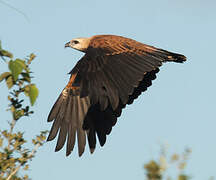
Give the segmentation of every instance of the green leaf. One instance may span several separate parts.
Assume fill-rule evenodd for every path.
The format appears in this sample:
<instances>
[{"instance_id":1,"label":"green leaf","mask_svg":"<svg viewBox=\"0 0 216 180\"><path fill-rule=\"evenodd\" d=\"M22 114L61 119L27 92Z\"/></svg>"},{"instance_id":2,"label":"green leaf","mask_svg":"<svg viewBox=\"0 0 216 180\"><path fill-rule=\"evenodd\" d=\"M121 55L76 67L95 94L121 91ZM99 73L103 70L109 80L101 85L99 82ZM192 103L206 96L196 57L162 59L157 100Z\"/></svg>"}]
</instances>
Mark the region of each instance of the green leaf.
<instances>
[{"instance_id":1,"label":"green leaf","mask_svg":"<svg viewBox=\"0 0 216 180\"><path fill-rule=\"evenodd\" d=\"M6 78L6 83L9 89L14 85L12 76L11 75Z\"/></svg>"},{"instance_id":2,"label":"green leaf","mask_svg":"<svg viewBox=\"0 0 216 180\"><path fill-rule=\"evenodd\" d=\"M19 75L22 71L24 67L23 66L20 62L21 61L14 60L16 61L12 61L12 59L9 63L9 68L12 74L14 81L17 81Z\"/></svg>"},{"instance_id":3,"label":"green leaf","mask_svg":"<svg viewBox=\"0 0 216 180\"><path fill-rule=\"evenodd\" d=\"M8 51L1 49L0 50L0 56L5 56L6 57L13 58L13 54Z\"/></svg>"},{"instance_id":4,"label":"green leaf","mask_svg":"<svg viewBox=\"0 0 216 180\"><path fill-rule=\"evenodd\" d=\"M38 96L39 92L35 84L31 84L30 87L29 94L31 105L33 106Z\"/></svg>"},{"instance_id":5,"label":"green leaf","mask_svg":"<svg viewBox=\"0 0 216 180\"><path fill-rule=\"evenodd\" d=\"M10 74L11 76L11 73L9 72L5 72L1 74L0 77L0 82L7 78Z\"/></svg>"},{"instance_id":6,"label":"green leaf","mask_svg":"<svg viewBox=\"0 0 216 180\"><path fill-rule=\"evenodd\" d=\"M20 64L23 68L24 69L28 72L28 69L26 64L24 60L18 59L16 59L15 62Z\"/></svg>"}]
</instances>

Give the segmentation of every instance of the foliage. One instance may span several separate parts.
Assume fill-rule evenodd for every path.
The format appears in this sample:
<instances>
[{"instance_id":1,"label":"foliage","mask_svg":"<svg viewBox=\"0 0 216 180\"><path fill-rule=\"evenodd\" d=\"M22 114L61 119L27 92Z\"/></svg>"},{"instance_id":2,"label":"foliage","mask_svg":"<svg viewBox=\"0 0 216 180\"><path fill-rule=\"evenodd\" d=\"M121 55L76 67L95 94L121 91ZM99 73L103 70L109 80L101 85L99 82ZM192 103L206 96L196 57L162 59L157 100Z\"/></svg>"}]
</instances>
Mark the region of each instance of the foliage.
<instances>
[{"instance_id":1,"label":"foliage","mask_svg":"<svg viewBox=\"0 0 216 180\"><path fill-rule=\"evenodd\" d=\"M34 54L30 54L27 58L23 59L13 59L13 54L3 49L0 42L0 55L1 59L5 61L8 65L9 72L5 72L0 75L0 82L5 81L8 88L10 92L8 96L9 104L9 110L12 114L12 119L9 123L9 129L4 130L0 129L0 180L7 180L11 179L16 180L26 180L30 178L26 175L21 177L18 173L21 168L24 170L28 170L29 166L29 162L35 155L37 149L44 144L46 137L47 131L43 131L32 140L33 148L31 149L26 148L27 141L25 140L23 132L14 132L14 127L17 121L23 117L32 115L34 113L29 105L24 105L24 99L21 99L21 97L28 96L31 106L33 106L38 96L39 92L35 84L31 82L33 77L31 75L30 66L32 62L36 57Z\"/></svg>"},{"instance_id":2,"label":"foliage","mask_svg":"<svg viewBox=\"0 0 216 180\"><path fill-rule=\"evenodd\" d=\"M169 157L167 157L166 149L163 146L162 149L161 154L159 160L156 161L154 160L149 161L148 163L144 165L144 167L146 174L146 180L163 180L161 179L172 180L174 179L179 180L187 180L191 179L190 176L189 176L184 172L186 167L188 158L191 152L191 150L187 148L182 154L174 154ZM176 178L173 178L165 175L167 170L168 170L168 167L172 166L175 165L177 169L178 173Z\"/></svg>"}]
</instances>

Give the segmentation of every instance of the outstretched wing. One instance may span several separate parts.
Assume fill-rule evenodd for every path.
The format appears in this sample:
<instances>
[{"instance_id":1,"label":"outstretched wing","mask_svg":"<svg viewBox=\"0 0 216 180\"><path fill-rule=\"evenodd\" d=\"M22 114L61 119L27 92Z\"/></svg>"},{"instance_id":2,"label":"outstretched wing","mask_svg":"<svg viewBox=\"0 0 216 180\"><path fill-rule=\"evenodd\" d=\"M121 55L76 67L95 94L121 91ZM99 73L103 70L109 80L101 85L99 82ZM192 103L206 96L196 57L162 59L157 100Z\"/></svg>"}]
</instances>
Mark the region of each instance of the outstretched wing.
<instances>
[{"instance_id":1,"label":"outstretched wing","mask_svg":"<svg viewBox=\"0 0 216 180\"><path fill-rule=\"evenodd\" d=\"M79 155L82 155L86 143L85 139L87 134L90 151L93 152L96 146L96 133L101 146L105 145L107 135L111 132L112 126L114 126L117 120L126 104L130 104L144 91L151 85L151 81L155 79L158 71L163 62L169 61L182 62L187 59L182 55L173 53L142 44L136 41L118 36L104 35L106 36L96 36L92 39L85 55L76 65L71 72L71 76L70 81L59 97L52 109L48 118L48 122L54 120L51 131L47 140L51 140L55 138L60 129L56 149L56 151L60 150L63 146L67 137L67 155L69 155L73 149L76 134L77 134Z\"/></svg>"},{"instance_id":2,"label":"outstretched wing","mask_svg":"<svg viewBox=\"0 0 216 180\"><path fill-rule=\"evenodd\" d=\"M139 86L139 84L143 79L146 73L153 71L160 67L162 63L167 61L182 62L186 60L185 56L178 54L173 53L160 49L155 48L151 46L145 45L134 40L118 36L108 35L103 35L101 36L95 36L92 40L87 50L86 54L75 67L71 72L72 74L77 72L77 76L73 85L80 85L81 97L89 96L93 104L99 103L101 110L104 110L108 107L109 103L114 111L118 107L120 100L122 104L127 104L129 96L133 94L135 88Z\"/></svg>"}]
</instances>

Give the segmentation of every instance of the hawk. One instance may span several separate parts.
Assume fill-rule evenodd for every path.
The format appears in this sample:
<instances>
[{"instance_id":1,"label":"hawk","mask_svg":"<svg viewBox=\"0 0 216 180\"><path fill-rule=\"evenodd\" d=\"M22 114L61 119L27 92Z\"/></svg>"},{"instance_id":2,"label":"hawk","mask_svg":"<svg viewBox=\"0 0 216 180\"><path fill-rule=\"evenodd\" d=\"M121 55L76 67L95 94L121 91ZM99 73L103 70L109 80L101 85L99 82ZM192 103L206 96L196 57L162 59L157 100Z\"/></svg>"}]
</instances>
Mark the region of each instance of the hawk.
<instances>
[{"instance_id":1,"label":"hawk","mask_svg":"<svg viewBox=\"0 0 216 180\"><path fill-rule=\"evenodd\" d=\"M135 99L151 85L156 76L159 71L159 67L165 62L172 62L183 63L187 58L183 55L171 52L141 43L131 39L114 35L98 35L88 38L76 38L65 44L65 47L69 47L86 53L77 63L74 68L70 71L70 79L68 83L61 93L51 110L48 117L48 122L53 122L52 127L47 140L51 141L59 134L55 151L59 151L67 140L66 156L70 155L74 147L77 138L78 143L78 152L80 157L83 154L87 139L91 154L93 153L98 139L101 146L105 144L107 135L111 132L112 128L116 123L122 112L126 105L132 104Z\"/></svg>"}]
</instances>

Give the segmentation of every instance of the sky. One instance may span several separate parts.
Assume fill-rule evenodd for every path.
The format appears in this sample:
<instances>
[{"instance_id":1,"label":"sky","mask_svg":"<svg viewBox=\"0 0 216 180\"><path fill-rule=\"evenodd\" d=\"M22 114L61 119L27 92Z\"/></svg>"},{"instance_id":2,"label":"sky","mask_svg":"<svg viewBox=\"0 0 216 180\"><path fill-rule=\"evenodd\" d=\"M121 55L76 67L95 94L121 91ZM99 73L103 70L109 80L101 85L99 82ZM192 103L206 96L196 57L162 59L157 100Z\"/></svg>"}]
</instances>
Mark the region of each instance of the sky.
<instances>
[{"instance_id":1,"label":"sky","mask_svg":"<svg viewBox=\"0 0 216 180\"><path fill-rule=\"evenodd\" d=\"M122 1L112 0L106 1L98 0L84 1L64 0L44 1L40 0L34 1L21 0L17 1L9 0L5 1L26 15L26 17L7 6L0 0L0 15L1 19L0 36L3 48L13 52L15 57L23 58L33 52L38 56L31 66L35 77L34 81L41 92L34 107L34 115L17 123L15 130L25 131L25 137L29 140L40 131L50 129L52 124L47 122L47 116L58 95L67 83L69 78L68 73L83 55L83 53L70 49L64 49L64 44L75 37L88 37L98 34L112 34L125 36L156 47L183 54L188 58L184 64L168 63L164 64L150 88L132 105L126 107L103 147L98 144L94 154L90 154L87 146L85 152L81 158L78 157L77 146L69 157L65 157L65 148L58 153L54 152L56 141L49 142L39 149L37 155L30 164L29 176L34 180L41 179L50 179L54 180L65 179L93 179L97 180L124 179L144 179L143 165L151 159L158 159L161 144L169 144L168 150L170 154L175 152L180 153L188 146L193 150L188 163L187 171L194 179L199 180L208 179L211 175L216 177L215 164L216 158L215 154L216 150L215 132L216 122L215 108L216 106L215 61L216 23L216 1L210 0L167 0L159 1L135 0L131 1L127 0ZM7 122L11 117L10 113L6 112L7 104L7 88L4 83L0 83L0 110L1 120L0 129L7 128ZM0 60L0 73L7 70L6 64Z\"/></svg>"}]
</instances>

